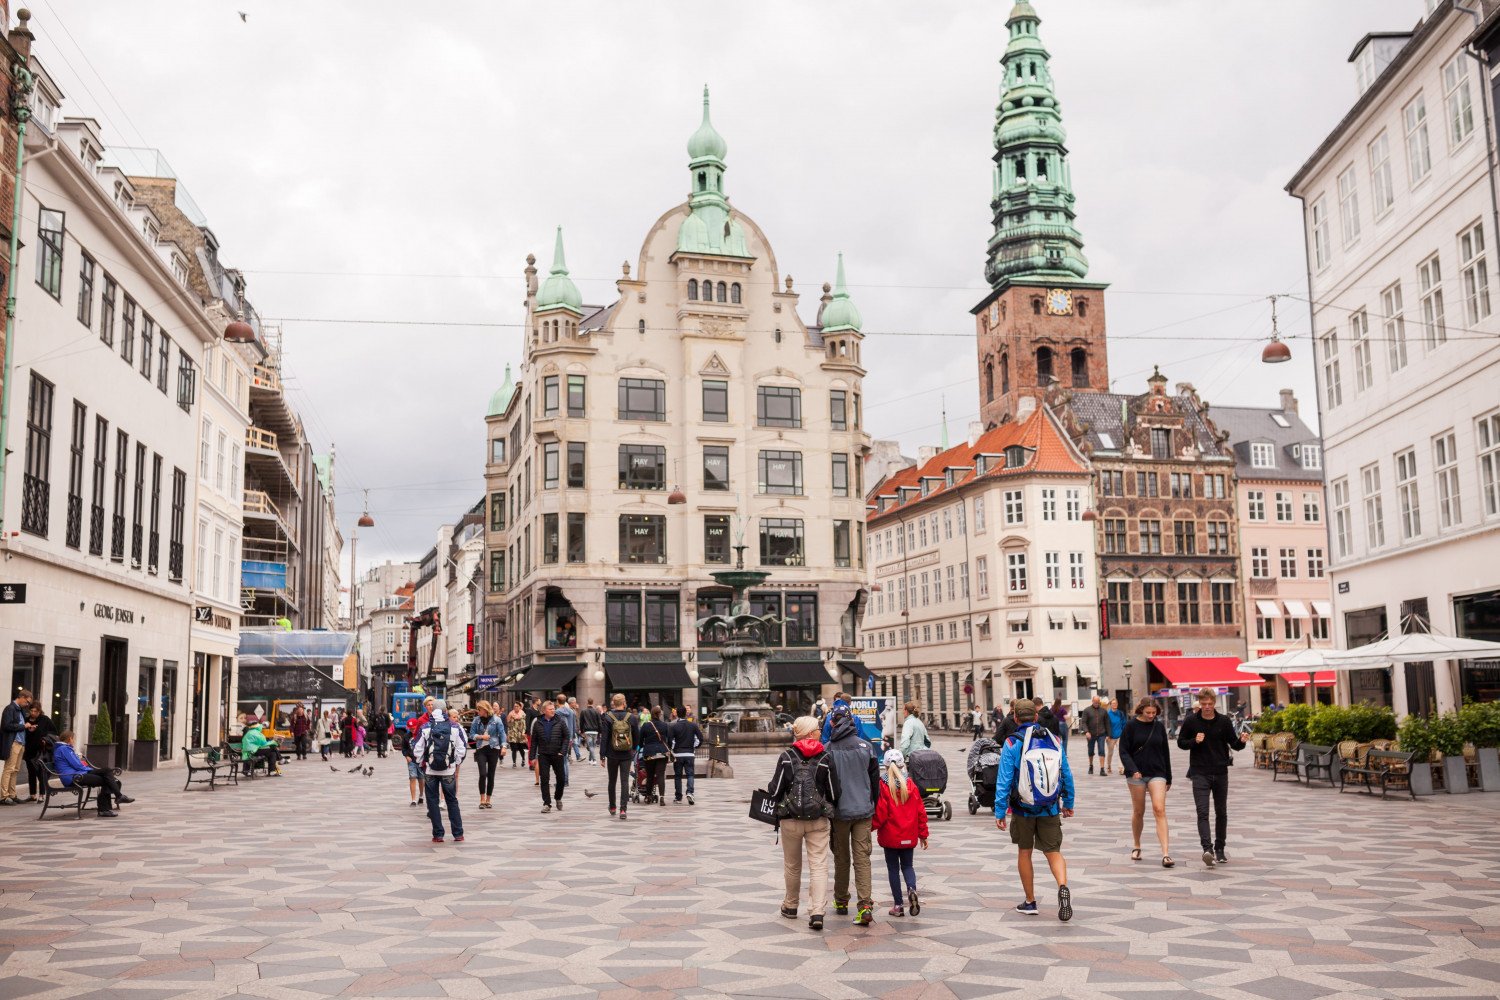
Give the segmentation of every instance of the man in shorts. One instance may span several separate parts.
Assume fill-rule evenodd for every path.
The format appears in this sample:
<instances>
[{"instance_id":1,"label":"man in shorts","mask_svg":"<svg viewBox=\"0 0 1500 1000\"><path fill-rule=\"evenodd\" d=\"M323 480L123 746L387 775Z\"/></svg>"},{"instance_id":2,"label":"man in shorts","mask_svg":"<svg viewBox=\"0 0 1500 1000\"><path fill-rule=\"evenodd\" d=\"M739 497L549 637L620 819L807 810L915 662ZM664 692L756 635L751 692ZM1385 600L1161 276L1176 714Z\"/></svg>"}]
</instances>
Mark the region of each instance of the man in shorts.
<instances>
[{"instance_id":1,"label":"man in shorts","mask_svg":"<svg viewBox=\"0 0 1500 1000\"><path fill-rule=\"evenodd\" d=\"M1004 831L1009 827L1011 841L1018 846L1018 871L1025 898L1015 909L1023 915L1038 915L1038 908L1034 891L1033 850L1041 850L1058 885L1058 918L1064 922L1072 917L1071 893L1067 884L1066 863L1061 852L1063 833L1061 819L1073 816L1074 784L1066 753L1060 757L1060 791L1055 801L1045 806L1029 806L1023 802L1017 790L1021 775L1022 752L1028 733L1035 730L1034 738L1044 746L1060 746L1060 741L1039 727L1036 706L1024 699L1017 699L1012 706L1019 729L1004 743L999 764L994 809L997 829Z\"/></svg>"}]
</instances>

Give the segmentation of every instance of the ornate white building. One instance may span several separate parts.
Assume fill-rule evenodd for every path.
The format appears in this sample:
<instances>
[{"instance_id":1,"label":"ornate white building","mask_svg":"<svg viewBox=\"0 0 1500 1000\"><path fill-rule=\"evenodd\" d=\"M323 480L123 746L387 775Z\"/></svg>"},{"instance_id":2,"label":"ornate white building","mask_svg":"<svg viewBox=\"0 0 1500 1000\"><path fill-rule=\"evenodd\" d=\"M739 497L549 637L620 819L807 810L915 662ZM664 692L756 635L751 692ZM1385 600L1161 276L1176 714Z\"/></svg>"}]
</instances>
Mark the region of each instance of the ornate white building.
<instances>
[{"instance_id":1,"label":"ornate white building","mask_svg":"<svg viewBox=\"0 0 1500 1000\"><path fill-rule=\"evenodd\" d=\"M626 261L614 303L586 306L568 273L559 230L551 270L540 282L531 257L526 268L528 341L520 378L497 391L487 418L487 589L482 672L502 675L513 690L570 691L598 699L618 689L635 700L692 703L717 691L717 655L697 644L694 619L727 608L728 594L708 574L733 565L735 545L744 544L746 565L770 568L775 575L753 595L758 611L788 618L771 670L776 699L794 709L839 682L855 682L857 622L863 610L863 459L870 445L862 428L861 319L845 288L841 261L836 288L826 286L815 322L801 320L792 278L782 274L766 235L725 196L725 143L710 122L706 89L702 125L688 141L690 196L653 223L633 267Z\"/></svg>"}]
</instances>

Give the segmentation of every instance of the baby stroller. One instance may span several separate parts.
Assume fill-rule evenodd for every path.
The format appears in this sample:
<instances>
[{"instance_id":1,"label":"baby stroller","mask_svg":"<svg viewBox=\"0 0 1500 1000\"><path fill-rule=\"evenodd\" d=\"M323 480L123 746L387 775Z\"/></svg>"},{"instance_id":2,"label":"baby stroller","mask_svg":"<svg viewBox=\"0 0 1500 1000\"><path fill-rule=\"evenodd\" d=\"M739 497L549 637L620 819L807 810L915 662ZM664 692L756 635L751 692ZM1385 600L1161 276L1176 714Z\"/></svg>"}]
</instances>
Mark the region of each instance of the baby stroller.
<instances>
[{"instance_id":1,"label":"baby stroller","mask_svg":"<svg viewBox=\"0 0 1500 1000\"><path fill-rule=\"evenodd\" d=\"M1001 747L995 740L982 736L971 745L966 762L966 771L973 787L968 798L968 808L971 815L975 815L980 808L993 809L996 790Z\"/></svg>"},{"instance_id":2,"label":"baby stroller","mask_svg":"<svg viewBox=\"0 0 1500 1000\"><path fill-rule=\"evenodd\" d=\"M948 779L947 763L939 752L931 749L920 749L913 751L907 759L908 774L921 793L926 813L930 819L951 820L952 806L942 798Z\"/></svg>"},{"instance_id":3,"label":"baby stroller","mask_svg":"<svg viewBox=\"0 0 1500 1000\"><path fill-rule=\"evenodd\" d=\"M658 789L650 780L650 773L644 756L641 750L637 748L633 762L633 778L631 793L631 801L638 804L649 804L655 800Z\"/></svg>"}]
</instances>

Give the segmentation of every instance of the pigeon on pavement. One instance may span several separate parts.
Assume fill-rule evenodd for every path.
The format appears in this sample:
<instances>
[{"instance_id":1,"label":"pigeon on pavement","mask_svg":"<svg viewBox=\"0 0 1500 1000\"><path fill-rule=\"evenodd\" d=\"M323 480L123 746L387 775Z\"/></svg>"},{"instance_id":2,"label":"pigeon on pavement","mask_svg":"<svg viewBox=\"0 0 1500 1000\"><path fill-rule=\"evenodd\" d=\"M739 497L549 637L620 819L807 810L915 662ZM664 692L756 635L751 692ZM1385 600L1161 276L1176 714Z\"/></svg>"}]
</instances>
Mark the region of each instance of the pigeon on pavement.
<instances>
[{"instance_id":1,"label":"pigeon on pavement","mask_svg":"<svg viewBox=\"0 0 1500 1000\"><path fill-rule=\"evenodd\" d=\"M588 798L596 797L596 793L589 789L585 788L584 791L584 795Z\"/></svg>"},{"instance_id":2,"label":"pigeon on pavement","mask_svg":"<svg viewBox=\"0 0 1500 1000\"><path fill-rule=\"evenodd\" d=\"M353 768L349 769L346 773L352 774L362 769L363 765L357 765Z\"/></svg>"}]
</instances>

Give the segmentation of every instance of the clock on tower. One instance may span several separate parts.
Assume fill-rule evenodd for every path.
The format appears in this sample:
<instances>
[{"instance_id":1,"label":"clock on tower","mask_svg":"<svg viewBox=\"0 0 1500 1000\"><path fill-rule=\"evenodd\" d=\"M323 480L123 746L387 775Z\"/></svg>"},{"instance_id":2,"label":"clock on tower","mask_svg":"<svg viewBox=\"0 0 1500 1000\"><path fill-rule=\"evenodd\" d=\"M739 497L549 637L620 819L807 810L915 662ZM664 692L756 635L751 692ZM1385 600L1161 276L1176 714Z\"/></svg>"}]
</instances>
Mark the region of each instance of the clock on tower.
<instances>
[{"instance_id":1,"label":"clock on tower","mask_svg":"<svg viewBox=\"0 0 1500 1000\"><path fill-rule=\"evenodd\" d=\"M1053 289L1048 292L1047 299L1047 308L1049 313L1053 315L1070 315L1073 311L1071 293L1065 289Z\"/></svg>"}]
</instances>

